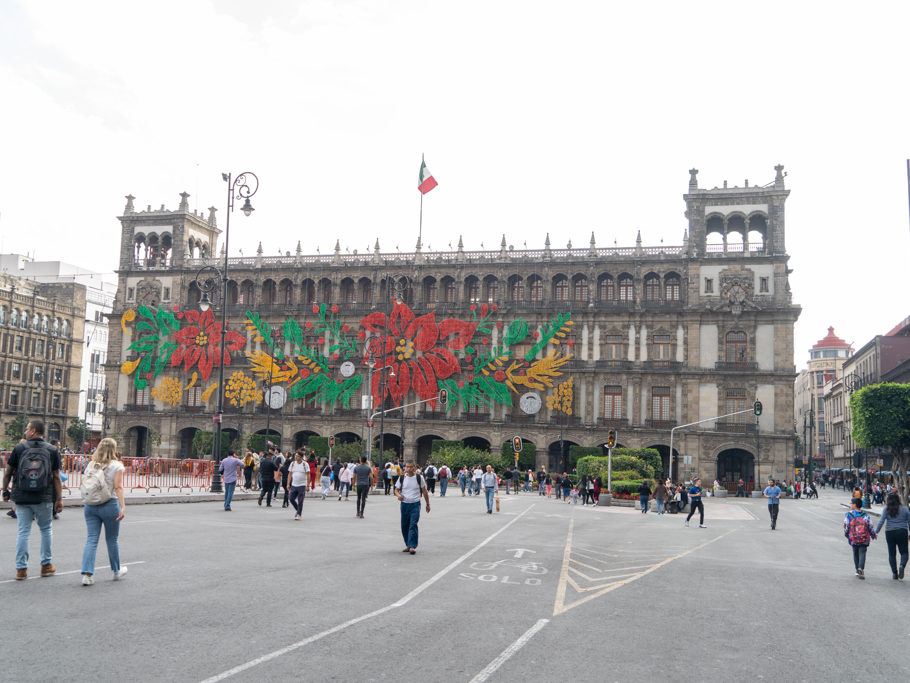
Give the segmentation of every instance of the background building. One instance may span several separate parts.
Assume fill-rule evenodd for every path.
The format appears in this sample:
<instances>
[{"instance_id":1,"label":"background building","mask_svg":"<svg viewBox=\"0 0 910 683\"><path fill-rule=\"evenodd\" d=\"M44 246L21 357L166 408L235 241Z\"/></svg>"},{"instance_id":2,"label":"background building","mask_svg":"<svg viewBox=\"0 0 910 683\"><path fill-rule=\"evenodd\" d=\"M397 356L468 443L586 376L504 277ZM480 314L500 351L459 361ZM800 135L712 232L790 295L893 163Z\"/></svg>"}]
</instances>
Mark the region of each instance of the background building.
<instances>
[{"instance_id":1,"label":"background building","mask_svg":"<svg viewBox=\"0 0 910 683\"><path fill-rule=\"evenodd\" d=\"M42 419L46 424L46 439L63 441L70 421L79 415L78 410L85 309L85 287L77 283L44 284L0 272L0 389L0 435L4 435L9 424L19 416Z\"/></svg>"},{"instance_id":2,"label":"background building","mask_svg":"<svg viewBox=\"0 0 910 683\"><path fill-rule=\"evenodd\" d=\"M672 477L698 475L731 482L752 478L758 458L762 475L784 476L793 454L793 326L801 310L791 302L785 246L785 187L781 165L773 182L761 187L700 188L693 168L685 200L688 226L681 246L598 247L593 234L586 248L554 248L548 237L542 249L514 249L503 236L499 251L466 251L424 252L419 241L413 254L383 253L377 240L372 253L342 253L340 242L332 255L304 255L299 243L295 254L231 258L226 303L216 290L211 311L200 314L197 275L204 266L220 266L215 208L205 215L190 211L185 192L177 210L136 210L130 195L121 218L121 252L109 347L108 381L111 424L130 454L188 455L197 430L211 430L217 388L221 306L227 307L224 429L227 441L266 431L287 449L301 445L313 434L349 441L383 429L383 446L424 462L436 438L497 450L515 434L536 446L537 464L563 468L569 445L601 446L607 427L616 428L620 446L658 448ZM441 386L450 390L447 412L432 401L394 413L368 427L363 406L395 406L434 397ZM757 398L765 407L759 420L747 413L677 431L670 457L671 428L750 408ZM267 389L276 410L261 403Z\"/></svg>"},{"instance_id":3,"label":"background building","mask_svg":"<svg viewBox=\"0 0 910 683\"><path fill-rule=\"evenodd\" d=\"M98 443L103 431L105 380L104 365L106 361L108 316L111 312L117 284L99 273L71 264L59 261L39 261L21 254L0 254L0 271L34 282L48 284L78 283L85 287L85 313L83 354L81 360L81 381L76 415L86 422L86 448ZM79 446L74 440L72 446Z\"/></svg>"}]
</instances>

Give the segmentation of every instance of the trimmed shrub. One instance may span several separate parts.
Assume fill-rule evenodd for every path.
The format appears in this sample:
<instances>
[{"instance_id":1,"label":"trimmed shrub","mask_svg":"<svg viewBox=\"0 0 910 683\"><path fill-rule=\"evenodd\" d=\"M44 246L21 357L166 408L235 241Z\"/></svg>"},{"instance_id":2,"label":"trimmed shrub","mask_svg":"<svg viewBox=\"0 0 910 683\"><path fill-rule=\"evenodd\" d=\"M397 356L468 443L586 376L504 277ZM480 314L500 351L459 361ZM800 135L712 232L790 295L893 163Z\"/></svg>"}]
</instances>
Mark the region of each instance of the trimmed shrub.
<instances>
[{"instance_id":1,"label":"trimmed shrub","mask_svg":"<svg viewBox=\"0 0 910 683\"><path fill-rule=\"evenodd\" d=\"M464 446L463 442L459 440L452 440L436 439L431 442L431 453L434 453L444 448L455 448Z\"/></svg>"},{"instance_id":2,"label":"trimmed shrub","mask_svg":"<svg viewBox=\"0 0 910 683\"><path fill-rule=\"evenodd\" d=\"M594 457L598 457L603 455L603 449L600 447L587 447L571 445L568 450L570 468L577 467L577 463L581 458L593 456Z\"/></svg>"},{"instance_id":3,"label":"trimmed shrub","mask_svg":"<svg viewBox=\"0 0 910 683\"><path fill-rule=\"evenodd\" d=\"M656 473L662 473L663 469L663 463L660 453L656 449L648 448L639 449L623 448L613 449L614 458L618 455L628 455L643 460L646 464L652 468L652 474L645 476L652 476Z\"/></svg>"},{"instance_id":4,"label":"trimmed shrub","mask_svg":"<svg viewBox=\"0 0 910 683\"><path fill-rule=\"evenodd\" d=\"M458 445L446 446L435 452L433 459L437 465L444 462L455 475L463 466L471 468L479 464L484 469L489 463L498 472L502 471L500 455L478 450L465 446L460 442L453 442Z\"/></svg>"},{"instance_id":5,"label":"trimmed shrub","mask_svg":"<svg viewBox=\"0 0 910 683\"><path fill-rule=\"evenodd\" d=\"M637 496L639 487L641 486L643 480L638 479L636 480L614 481L612 492L615 495L630 495ZM653 490L654 482L650 480L645 480Z\"/></svg>"},{"instance_id":6,"label":"trimmed shrub","mask_svg":"<svg viewBox=\"0 0 910 683\"><path fill-rule=\"evenodd\" d=\"M310 436L307 445L310 450L314 451L318 458L328 457L328 437L318 436Z\"/></svg>"}]
</instances>

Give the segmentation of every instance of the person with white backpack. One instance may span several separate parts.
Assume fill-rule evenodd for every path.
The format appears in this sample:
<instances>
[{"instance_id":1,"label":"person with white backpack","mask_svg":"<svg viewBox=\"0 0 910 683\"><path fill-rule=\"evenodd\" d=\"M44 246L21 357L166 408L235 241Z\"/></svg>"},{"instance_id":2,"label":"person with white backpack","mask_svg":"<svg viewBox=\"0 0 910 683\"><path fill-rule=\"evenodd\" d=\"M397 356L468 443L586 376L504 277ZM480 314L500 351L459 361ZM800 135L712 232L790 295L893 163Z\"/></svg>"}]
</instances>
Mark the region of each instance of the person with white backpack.
<instances>
[{"instance_id":1,"label":"person with white backpack","mask_svg":"<svg viewBox=\"0 0 910 683\"><path fill-rule=\"evenodd\" d=\"M87 537L82 560L82 586L92 586L94 582L96 552L103 524L110 566L114 574L114 580L121 580L126 574L128 568L120 565L119 546L119 528L125 514L123 482L124 466L116 450L117 442L111 438L103 438L93 454L83 474L80 492L84 506L84 514L87 530Z\"/></svg>"}]
</instances>

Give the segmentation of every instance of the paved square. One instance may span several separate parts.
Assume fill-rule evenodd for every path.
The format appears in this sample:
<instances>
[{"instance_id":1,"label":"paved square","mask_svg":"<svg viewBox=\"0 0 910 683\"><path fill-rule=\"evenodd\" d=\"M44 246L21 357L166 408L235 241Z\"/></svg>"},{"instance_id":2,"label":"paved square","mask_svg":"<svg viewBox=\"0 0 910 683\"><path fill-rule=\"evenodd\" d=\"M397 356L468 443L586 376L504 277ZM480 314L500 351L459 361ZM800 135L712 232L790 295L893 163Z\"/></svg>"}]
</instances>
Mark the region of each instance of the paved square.
<instances>
[{"instance_id":1,"label":"paved square","mask_svg":"<svg viewBox=\"0 0 910 683\"><path fill-rule=\"evenodd\" d=\"M85 530L80 508L68 508L54 527L55 578L12 581L16 528L12 519L0 524L0 591L9 625L3 640L8 652L24 652L46 642L50 657L7 657L7 680L261 681L266 680L425 680L429 681L646 680L676 675L704 681L748 679L834 681L910 678L906 655L910 631L904 624L910 584L891 580L883 541L874 542L867 561L867 581L856 581L841 527L846 496L826 490L819 501L784 501L777 532L768 529L766 506L760 499L707 499L706 529L683 526L683 515L643 515L629 508L584 508L533 495L501 496L502 512L486 515L482 497L433 496L431 514L422 513L418 554L402 554L397 500L379 494L370 497L363 521L354 517L354 501L306 499L303 522L293 522L291 511L238 500L229 514L217 502L129 506L121 532L121 554L131 573L119 583L100 567L94 587L81 587L79 569ZM38 533L33 531L29 574L37 576ZM87 653L92 643L103 643L105 670ZM103 542L98 550L99 567L107 562Z\"/></svg>"}]
</instances>

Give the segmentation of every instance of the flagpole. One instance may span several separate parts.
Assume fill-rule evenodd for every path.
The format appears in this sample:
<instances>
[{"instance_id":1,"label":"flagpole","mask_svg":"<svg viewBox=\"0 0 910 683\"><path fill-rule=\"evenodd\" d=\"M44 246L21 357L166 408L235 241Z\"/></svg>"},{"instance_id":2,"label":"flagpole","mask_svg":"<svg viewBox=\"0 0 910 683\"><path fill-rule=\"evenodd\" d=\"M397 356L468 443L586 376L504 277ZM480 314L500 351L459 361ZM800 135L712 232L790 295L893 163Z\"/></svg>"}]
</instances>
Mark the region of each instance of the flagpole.
<instances>
[{"instance_id":1,"label":"flagpole","mask_svg":"<svg viewBox=\"0 0 910 683\"><path fill-rule=\"evenodd\" d=\"M419 223L419 227L418 244L421 244L422 240L422 214L423 196L423 192L421 189L420 194L420 202ZM422 153L421 169L423 168L424 160L424 154Z\"/></svg>"}]
</instances>

